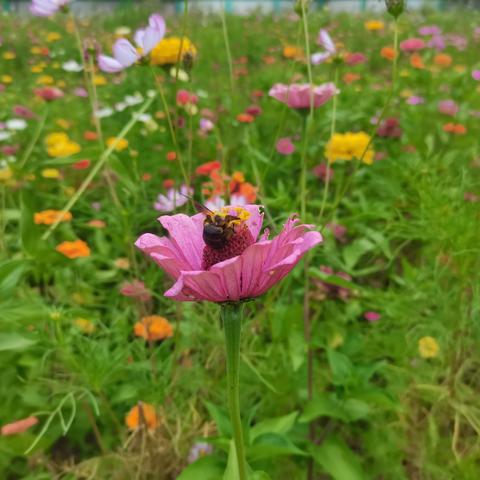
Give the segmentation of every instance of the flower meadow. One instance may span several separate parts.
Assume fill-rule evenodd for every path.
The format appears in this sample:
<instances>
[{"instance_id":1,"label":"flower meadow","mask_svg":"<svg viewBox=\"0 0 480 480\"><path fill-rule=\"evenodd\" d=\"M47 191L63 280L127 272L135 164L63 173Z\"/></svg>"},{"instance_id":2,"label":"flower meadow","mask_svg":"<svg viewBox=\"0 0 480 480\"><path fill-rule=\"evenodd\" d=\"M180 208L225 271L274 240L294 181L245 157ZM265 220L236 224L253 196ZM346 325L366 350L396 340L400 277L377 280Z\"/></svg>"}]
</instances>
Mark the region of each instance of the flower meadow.
<instances>
[{"instance_id":1,"label":"flower meadow","mask_svg":"<svg viewBox=\"0 0 480 480\"><path fill-rule=\"evenodd\" d=\"M480 478L480 301L480 96L480 12L408 10L402 0L385 0L383 13L333 13L299 0L280 15L255 13L239 16L202 12L194 2L185 1L178 15L147 3L113 10L108 15L75 16L70 0L33 0L28 15L6 14L0 17L0 265L0 477L7 479L95 479L264 480L268 479L401 480L472 480Z\"/></svg>"}]
</instances>

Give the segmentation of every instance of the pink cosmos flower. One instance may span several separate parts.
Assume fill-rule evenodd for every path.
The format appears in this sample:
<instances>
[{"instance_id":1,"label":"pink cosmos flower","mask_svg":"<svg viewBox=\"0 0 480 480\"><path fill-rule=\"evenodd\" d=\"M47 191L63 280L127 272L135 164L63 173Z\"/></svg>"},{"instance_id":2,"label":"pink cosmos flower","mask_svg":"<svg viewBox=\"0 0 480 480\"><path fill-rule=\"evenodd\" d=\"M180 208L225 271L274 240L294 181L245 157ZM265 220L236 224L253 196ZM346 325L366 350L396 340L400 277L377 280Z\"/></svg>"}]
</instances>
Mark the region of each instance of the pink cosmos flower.
<instances>
[{"instance_id":1,"label":"pink cosmos flower","mask_svg":"<svg viewBox=\"0 0 480 480\"><path fill-rule=\"evenodd\" d=\"M295 146L292 142L290 138L286 137L287 138L281 138L277 141L276 146L276 151L282 155L289 155L295 152Z\"/></svg>"},{"instance_id":2,"label":"pink cosmos flower","mask_svg":"<svg viewBox=\"0 0 480 480\"><path fill-rule=\"evenodd\" d=\"M454 100L448 99L450 100L443 100L439 102L438 107L439 112L443 114L451 116L455 116L458 112L459 108L457 104Z\"/></svg>"},{"instance_id":3,"label":"pink cosmos flower","mask_svg":"<svg viewBox=\"0 0 480 480\"><path fill-rule=\"evenodd\" d=\"M477 81L480 81L480 70L473 70L472 73L472 78Z\"/></svg>"},{"instance_id":4,"label":"pink cosmos flower","mask_svg":"<svg viewBox=\"0 0 480 480\"><path fill-rule=\"evenodd\" d=\"M37 16L46 17L50 16L54 14L63 7L64 7L68 4L70 0L32 0L30 7L30 11L33 15Z\"/></svg>"},{"instance_id":5,"label":"pink cosmos flower","mask_svg":"<svg viewBox=\"0 0 480 480\"><path fill-rule=\"evenodd\" d=\"M400 43L400 49L405 52L413 52L418 51L424 48L425 48L425 43L422 39L416 38L410 38L406 40L405 40Z\"/></svg>"},{"instance_id":6,"label":"pink cosmos flower","mask_svg":"<svg viewBox=\"0 0 480 480\"><path fill-rule=\"evenodd\" d=\"M169 233L169 237L160 237L149 233L142 235L134 244L153 260L175 280L174 284L164 295L178 301L196 301L233 302L260 296L286 276L309 250L322 241L322 236L309 225L297 225L298 220L294 216L289 219L278 236L270 240L266 231L259 239L263 216L258 205L247 205L243 207L225 207L219 215L235 215L240 219L229 226L232 236L221 243L217 243L218 237L212 238L212 231L206 233L204 226L207 217L205 213L200 213L191 217L181 214L170 216L160 216L159 221Z\"/></svg>"},{"instance_id":7,"label":"pink cosmos flower","mask_svg":"<svg viewBox=\"0 0 480 480\"><path fill-rule=\"evenodd\" d=\"M311 64L316 65L323 63L329 58L335 55L337 52L335 45L329 34L325 29L321 29L318 36L317 43L326 50L323 52L314 53L311 57Z\"/></svg>"},{"instance_id":8,"label":"pink cosmos flower","mask_svg":"<svg viewBox=\"0 0 480 480\"><path fill-rule=\"evenodd\" d=\"M339 93L339 91L333 83L327 83L311 88L309 84L294 84L288 85L277 83L270 89L269 94L272 97L292 108L299 109L310 109L310 98L313 93L313 104L314 108L318 108L325 103L335 95Z\"/></svg>"},{"instance_id":9,"label":"pink cosmos flower","mask_svg":"<svg viewBox=\"0 0 480 480\"><path fill-rule=\"evenodd\" d=\"M63 97L64 96L64 92L60 89L56 87L50 87L46 87L38 88L34 89L34 94L39 97L47 101L52 101Z\"/></svg>"},{"instance_id":10,"label":"pink cosmos flower","mask_svg":"<svg viewBox=\"0 0 480 480\"><path fill-rule=\"evenodd\" d=\"M102 54L97 57L99 68L103 71L109 73L117 73L132 65L141 58L149 53L160 41L164 37L166 28L165 22L162 16L158 14L152 14L149 18L149 26L144 29L137 30L134 37L135 42L141 51L140 54L137 50L128 40L123 38L116 41L113 47L113 58Z\"/></svg>"},{"instance_id":11,"label":"pink cosmos flower","mask_svg":"<svg viewBox=\"0 0 480 480\"><path fill-rule=\"evenodd\" d=\"M375 322L381 319L381 314L377 313L379 312L370 311L366 311L363 316L366 320L370 322Z\"/></svg>"}]
</instances>

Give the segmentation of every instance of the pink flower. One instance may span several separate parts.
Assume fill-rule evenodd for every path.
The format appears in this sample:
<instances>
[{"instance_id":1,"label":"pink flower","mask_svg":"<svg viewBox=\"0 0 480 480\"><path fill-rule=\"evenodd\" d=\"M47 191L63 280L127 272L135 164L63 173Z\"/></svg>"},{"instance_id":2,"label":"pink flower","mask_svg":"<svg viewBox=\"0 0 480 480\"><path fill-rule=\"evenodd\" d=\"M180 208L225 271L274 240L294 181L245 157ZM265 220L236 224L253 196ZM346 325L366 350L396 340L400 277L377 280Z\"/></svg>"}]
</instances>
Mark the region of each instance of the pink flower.
<instances>
[{"instance_id":1,"label":"pink flower","mask_svg":"<svg viewBox=\"0 0 480 480\"><path fill-rule=\"evenodd\" d=\"M480 81L480 70L473 70L472 73L472 78L477 81Z\"/></svg>"},{"instance_id":2,"label":"pink flower","mask_svg":"<svg viewBox=\"0 0 480 480\"><path fill-rule=\"evenodd\" d=\"M286 137L287 138L281 138L277 141L276 146L276 148L277 152L283 155L289 155L295 152L295 146L292 142L290 138Z\"/></svg>"},{"instance_id":3,"label":"pink flower","mask_svg":"<svg viewBox=\"0 0 480 480\"><path fill-rule=\"evenodd\" d=\"M400 43L400 49L405 52L413 52L418 51L424 48L425 48L425 43L422 39L416 38L410 38L406 40L405 40Z\"/></svg>"},{"instance_id":4,"label":"pink flower","mask_svg":"<svg viewBox=\"0 0 480 480\"><path fill-rule=\"evenodd\" d=\"M332 233L334 235L335 239L341 243L346 243L347 239L346 240L347 228L344 226L333 222L329 222L326 226Z\"/></svg>"},{"instance_id":5,"label":"pink flower","mask_svg":"<svg viewBox=\"0 0 480 480\"><path fill-rule=\"evenodd\" d=\"M201 132L205 133L205 134L209 132L214 129L214 123L210 120L206 118L201 118L199 123Z\"/></svg>"},{"instance_id":6,"label":"pink flower","mask_svg":"<svg viewBox=\"0 0 480 480\"><path fill-rule=\"evenodd\" d=\"M34 89L34 94L39 97L47 101L52 101L63 97L64 96L64 92L60 89L56 87L41 87L43 88L38 88Z\"/></svg>"},{"instance_id":7,"label":"pink flower","mask_svg":"<svg viewBox=\"0 0 480 480\"><path fill-rule=\"evenodd\" d=\"M124 283L120 289L120 293L125 296L132 297L143 302L147 301L151 299L151 295L149 291L145 286L144 282L138 280L134 280L130 283Z\"/></svg>"},{"instance_id":8,"label":"pink flower","mask_svg":"<svg viewBox=\"0 0 480 480\"><path fill-rule=\"evenodd\" d=\"M364 63L365 62L367 57L363 54L359 52L354 52L356 53L350 53L346 55L345 62L346 64L352 66Z\"/></svg>"},{"instance_id":9,"label":"pink flower","mask_svg":"<svg viewBox=\"0 0 480 480\"><path fill-rule=\"evenodd\" d=\"M148 233L143 235L137 240L135 245L153 260L175 280L174 284L164 295L179 301L198 301L231 302L260 296L286 276L309 250L322 241L321 233L314 231L310 231L311 225L296 225L298 220L291 216L278 236L269 241L267 232L258 239L264 217L258 205L247 205L243 207L225 207L220 215L234 215L239 219L227 225L232 237L216 236L215 217L211 214L200 213L191 217L181 214L170 216L160 216L159 221L169 233L169 237L160 237ZM207 230L206 225L215 227Z\"/></svg>"},{"instance_id":10,"label":"pink flower","mask_svg":"<svg viewBox=\"0 0 480 480\"><path fill-rule=\"evenodd\" d=\"M440 35L441 31L439 27L435 25L431 25L433 26L423 26L418 29L418 33L423 36L431 36Z\"/></svg>"},{"instance_id":11,"label":"pink flower","mask_svg":"<svg viewBox=\"0 0 480 480\"><path fill-rule=\"evenodd\" d=\"M311 88L309 84L295 84L287 85L277 83L270 89L269 94L272 97L292 108L299 109L310 109L310 98L313 94L313 104L314 108L318 108L339 92L333 83L327 83Z\"/></svg>"},{"instance_id":12,"label":"pink flower","mask_svg":"<svg viewBox=\"0 0 480 480\"><path fill-rule=\"evenodd\" d=\"M313 168L312 173L321 180L325 182L327 181L329 182L333 180L334 176L334 170L326 164L322 163Z\"/></svg>"},{"instance_id":13,"label":"pink flower","mask_svg":"<svg viewBox=\"0 0 480 480\"><path fill-rule=\"evenodd\" d=\"M1 429L1 436L8 436L17 434L22 433L38 423L38 417L31 416L5 425Z\"/></svg>"},{"instance_id":14,"label":"pink flower","mask_svg":"<svg viewBox=\"0 0 480 480\"><path fill-rule=\"evenodd\" d=\"M22 105L15 105L12 110L15 115L26 119L31 119L36 117L35 113L27 107Z\"/></svg>"},{"instance_id":15,"label":"pink flower","mask_svg":"<svg viewBox=\"0 0 480 480\"><path fill-rule=\"evenodd\" d=\"M63 7L64 7L68 4L70 0L32 0L30 7L30 11L33 15L38 16L45 17L50 16L54 14Z\"/></svg>"},{"instance_id":16,"label":"pink flower","mask_svg":"<svg viewBox=\"0 0 480 480\"><path fill-rule=\"evenodd\" d=\"M311 57L312 64L316 65L320 64L324 62L329 58L336 54L336 48L334 43L329 34L325 29L321 29L318 36L317 43L326 50L323 52L314 53Z\"/></svg>"},{"instance_id":17,"label":"pink flower","mask_svg":"<svg viewBox=\"0 0 480 480\"><path fill-rule=\"evenodd\" d=\"M373 311L367 311L363 315L366 320L370 322L375 322L381 319L381 314L378 313Z\"/></svg>"},{"instance_id":18,"label":"pink flower","mask_svg":"<svg viewBox=\"0 0 480 480\"><path fill-rule=\"evenodd\" d=\"M198 103L198 96L184 89L179 89L176 96L176 101L179 106L184 106L189 104L194 105Z\"/></svg>"},{"instance_id":19,"label":"pink flower","mask_svg":"<svg viewBox=\"0 0 480 480\"><path fill-rule=\"evenodd\" d=\"M102 71L109 73L117 73L132 65L141 58L146 55L158 44L165 34L166 27L165 22L162 16L158 14L152 14L149 19L149 26L144 29L137 30L134 37L136 43L141 52L140 54L135 47L127 40L123 38L116 41L113 47L113 58L102 54L98 55L97 59L99 67Z\"/></svg>"},{"instance_id":20,"label":"pink flower","mask_svg":"<svg viewBox=\"0 0 480 480\"><path fill-rule=\"evenodd\" d=\"M438 107L439 112L443 114L451 116L455 116L458 112L459 108L455 101L453 100L444 100L439 102Z\"/></svg>"},{"instance_id":21,"label":"pink flower","mask_svg":"<svg viewBox=\"0 0 480 480\"><path fill-rule=\"evenodd\" d=\"M388 138L386 137L393 138L401 138L403 131L401 127L398 119L394 117L390 117L382 121L377 131L378 136Z\"/></svg>"}]
</instances>

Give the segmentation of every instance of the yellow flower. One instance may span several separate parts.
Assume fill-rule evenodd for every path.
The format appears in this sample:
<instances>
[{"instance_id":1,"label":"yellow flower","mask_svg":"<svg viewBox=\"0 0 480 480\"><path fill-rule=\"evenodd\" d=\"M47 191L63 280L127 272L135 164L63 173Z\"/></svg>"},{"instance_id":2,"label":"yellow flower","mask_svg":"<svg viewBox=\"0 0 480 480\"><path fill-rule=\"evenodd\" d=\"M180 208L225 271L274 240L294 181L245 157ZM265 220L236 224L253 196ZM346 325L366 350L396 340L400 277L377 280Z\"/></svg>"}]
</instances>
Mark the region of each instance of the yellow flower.
<instances>
[{"instance_id":1,"label":"yellow flower","mask_svg":"<svg viewBox=\"0 0 480 480\"><path fill-rule=\"evenodd\" d=\"M303 58L304 54L302 49L298 47L289 45L286 45L283 49L283 57L287 59L295 59L297 60Z\"/></svg>"},{"instance_id":2,"label":"yellow flower","mask_svg":"<svg viewBox=\"0 0 480 480\"><path fill-rule=\"evenodd\" d=\"M81 148L79 144L71 140L66 133L62 132L57 132L48 135L45 140L47 147L47 151L50 157L67 157L75 154L80 152Z\"/></svg>"},{"instance_id":3,"label":"yellow flower","mask_svg":"<svg viewBox=\"0 0 480 480\"><path fill-rule=\"evenodd\" d=\"M56 123L59 127L64 129L66 130L70 128L71 126L71 122L65 119L58 119L56 122Z\"/></svg>"},{"instance_id":4,"label":"yellow flower","mask_svg":"<svg viewBox=\"0 0 480 480\"><path fill-rule=\"evenodd\" d=\"M48 169L43 169L41 172L42 177L49 179L56 179L60 178L60 173L58 169L52 168L46 168Z\"/></svg>"},{"instance_id":5,"label":"yellow flower","mask_svg":"<svg viewBox=\"0 0 480 480\"><path fill-rule=\"evenodd\" d=\"M52 146L58 143L64 142L69 140L69 138L67 134L63 132L55 132L50 134L45 138L45 142L47 146Z\"/></svg>"},{"instance_id":6,"label":"yellow flower","mask_svg":"<svg viewBox=\"0 0 480 480\"><path fill-rule=\"evenodd\" d=\"M8 84L13 82L13 77L9 75L2 75L0 79L2 83Z\"/></svg>"},{"instance_id":7,"label":"yellow flower","mask_svg":"<svg viewBox=\"0 0 480 480\"><path fill-rule=\"evenodd\" d=\"M87 334L91 334L95 331L96 327L94 323L91 321L87 319L83 318L79 318L75 319L75 325L83 332Z\"/></svg>"},{"instance_id":8,"label":"yellow flower","mask_svg":"<svg viewBox=\"0 0 480 480\"><path fill-rule=\"evenodd\" d=\"M37 55L41 53L42 52L41 48L37 46L33 46L30 51L31 53L32 54Z\"/></svg>"},{"instance_id":9,"label":"yellow flower","mask_svg":"<svg viewBox=\"0 0 480 480\"><path fill-rule=\"evenodd\" d=\"M178 60L183 61L187 54L194 58L197 52L196 48L190 40L186 37L181 38L177 37L163 38L154 48L151 53L151 64L154 65L176 64Z\"/></svg>"},{"instance_id":10,"label":"yellow flower","mask_svg":"<svg viewBox=\"0 0 480 480\"><path fill-rule=\"evenodd\" d=\"M67 85L65 81L63 80L59 80L58 82L57 80L56 86L62 89L64 89L66 86Z\"/></svg>"},{"instance_id":11,"label":"yellow flower","mask_svg":"<svg viewBox=\"0 0 480 480\"><path fill-rule=\"evenodd\" d=\"M332 136L327 145L325 151L325 155L329 162L330 163L340 160L352 160L354 159L361 160L366 164L372 164L375 153L370 144L371 138L367 133L363 132L354 133L352 132L348 132L343 134L337 133Z\"/></svg>"},{"instance_id":12,"label":"yellow flower","mask_svg":"<svg viewBox=\"0 0 480 480\"><path fill-rule=\"evenodd\" d=\"M433 358L437 357L439 352L440 348L437 342L432 336L426 336L421 338L418 342L418 349L419 353L422 358Z\"/></svg>"},{"instance_id":13,"label":"yellow flower","mask_svg":"<svg viewBox=\"0 0 480 480\"><path fill-rule=\"evenodd\" d=\"M3 58L6 60L11 60L16 58L16 54L14 52L10 51L7 51L3 53Z\"/></svg>"},{"instance_id":14,"label":"yellow flower","mask_svg":"<svg viewBox=\"0 0 480 480\"><path fill-rule=\"evenodd\" d=\"M96 75L93 76L93 82L95 86L102 86L107 84L107 80L105 76L96 74L98 75Z\"/></svg>"},{"instance_id":15,"label":"yellow flower","mask_svg":"<svg viewBox=\"0 0 480 480\"><path fill-rule=\"evenodd\" d=\"M57 32L49 32L46 37L46 41L48 42L52 42L60 40L62 38L60 34Z\"/></svg>"},{"instance_id":16,"label":"yellow flower","mask_svg":"<svg viewBox=\"0 0 480 480\"><path fill-rule=\"evenodd\" d=\"M9 166L7 165L6 167L0 168L0 182L5 181L5 182L11 179L13 175L13 173Z\"/></svg>"},{"instance_id":17,"label":"yellow flower","mask_svg":"<svg viewBox=\"0 0 480 480\"><path fill-rule=\"evenodd\" d=\"M127 140L123 138L118 140L118 143L116 137L109 137L106 142L108 147L112 146L115 142L117 142L115 148L113 148L117 151L121 151L127 148L129 144Z\"/></svg>"},{"instance_id":18,"label":"yellow flower","mask_svg":"<svg viewBox=\"0 0 480 480\"><path fill-rule=\"evenodd\" d=\"M379 20L369 20L364 23L364 25L365 29L369 31L376 31L383 30L384 28L384 22Z\"/></svg>"},{"instance_id":19,"label":"yellow flower","mask_svg":"<svg viewBox=\"0 0 480 480\"><path fill-rule=\"evenodd\" d=\"M43 75L39 77L38 78L36 82L37 84L46 85L50 85L54 83L54 79L52 76L48 75Z\"/></svg>"},{"instance_id":20,"label":"yellow flower","mask_svg":"<svg viewBox=\"0 0 480 480\"><path fill-rule=\"evenodd\" d=\"M43 71L43 66L41 65L35 65L31 67L31 72L34 73L42 73Z\"/></svg>"}]
</instances>

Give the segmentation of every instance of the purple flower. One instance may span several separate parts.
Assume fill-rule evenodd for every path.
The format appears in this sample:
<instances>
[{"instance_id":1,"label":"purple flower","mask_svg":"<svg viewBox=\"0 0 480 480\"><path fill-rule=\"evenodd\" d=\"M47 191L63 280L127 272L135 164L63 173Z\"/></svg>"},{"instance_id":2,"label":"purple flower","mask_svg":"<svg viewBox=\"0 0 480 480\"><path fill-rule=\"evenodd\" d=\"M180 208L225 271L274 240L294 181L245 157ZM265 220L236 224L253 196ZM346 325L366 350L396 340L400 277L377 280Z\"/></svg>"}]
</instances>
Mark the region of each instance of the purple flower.
<instances>
[{"instance_id":1,"label":"purple flower","mask_svg":"<svg viewBox=\"0 0 480 480\"><path fill-rule=\"evenodd\" d=\"M445 41L442 35L434 35L428 42L427 46L431 48L441 51L439 50L444 50L446 47Z\"/></svg>"},{"instance_id":2,"label":"purple flower","mask_svg":"<svg viewBox=\"0 0 480 480\"><path fill-rule=\"evenodd\" d=\"M422 97L417 95L413 95L409 97L408 97L406 101L409 105L417 105L425 103L425 99Z\"/></svg>"},{"instance_id":3,"label":"purple flower","mask_svg":"<svg viewBox=\"0 0 480 480\"><path fill-rule=\"evenodd\" d=\"M189 464L194 462L200 458L210 454L213 452L213 446L205 442L196 442L191 448L187 460Z\"/></svg>"},{"instance_id":4,"label":"purple flower","mask_svg":"<svg viewBox=\"0 0 480 480\"><path fill-rule=\"evenodd\" d=\"M207 133L214 129L214 123L210 120L206 118L201 118L199 124L200 122L200 129L202 133Z\"/></svg>"},{"instance_id":5,"label":"purple flower","mask_svg":"<svg viewBox=\"0 0 480 480\"><path fill-rule=\"evenodd\" d=\"M79 97L84 98L88 97L88 93L86 89L83 87L76 87L73 92L75 96Z\"/></svg>"},{"instance_id":6,"label":"purple flower","mask_svg":"<svg viewBox=\"0 0 480 480\"><path fill-rule=\"evenodd\" d=\"M439 102L438 107L439 112L443 114L451 116L455 116L458 112L459 108L455 101L450 99L448 100L443 100Z\"/></svg>"},{"instance_id":7,"label":"purple flower","mask_svg":"<svg viewBox=\"0 0 480 480\"><path fill-rule=\"evenodd\" d=\"M312 87L308 84L294 84L288 85L277 83L270 89L269 94L272 97L292 108L299 109L309 109L311 96L313 96L313 107L318 108L329 100L339 92L339 91L333 83L328 83Z\"/></svg>"},{"instance_id":8,"label":"purple flower","mask_svg":"<svg viewBox=\"0 0 480 480\"><path fill-rule=\"evenodd\" d=\"M277 141L276 146L276 151L282 155L289 155L295 152L295 146L292 142L290 138L286 137L287 138L281 138Z\"/></svg>"},{"instance_id":9,"label":"purple flower","mask_svg":"<svg viewBox=\"0 0 480 480\"><path fill-rule=\"evenodd\" d=\"M439 35L441 34L441 30L438 26L434 25L430 26L423 26L418 29L418 33L423 36L432 36Z\"/></svg>"},{"instance_id":10,"label":"purple flower","mask_svg":"<svg viewBox=\"0 0 480 480\"><path fill-rule=\"evenodd\" d=\"M33 15L37 16L46 17L50 16L56 13L60 9L68 4L70 0L32 0L30 7L30 11Z\"/></svg>"},{"instance_id":11,"label":"purple flower","mask_svg":"<svg viewBox=\"0 0 480 480\"><path fill-rule=\"evenodd\" d=\"M179 190L172 188L168 189L166 195L161 194L157 196L157 200L154 204L155 210L163 212L170 212L174 210L178 207L182 206L188 202L188 198L186 197L193 195L193 190L189 188L185 185L182 185Z\"/></svg>"},{"instance_id":12,"label":"purple flower","mask_svg":"<svg viewBox=\"0 0 480 480\"><path fill-rule=\"evenodd\" d=\"M132 65L141 58L146 55L158 44L165 34L166 27L165 22L162 16L158 14L152 14L149 19L149 26L144 29L137 30L134 37L136 43L141 52L140 54L135 47L127 40L122 38L116 41L113 47L113 58L102 54L97 57L99 68L103 71L109 73L116 73Z\"/></svg>"},{"instance_id":13,"label":"purple flower","mask_svg":"<svg viewBox=\"0 0 480 480\"><path fill-rule=\"evenodd\" d=\"M318 36L317 43L325 49L325 51L316 53L311 56L311 60L312 64L317 65L322 63L332 56L336 55L336 47L329 34L325 29L321 29Z\"/></svg>"}]
</instances>

